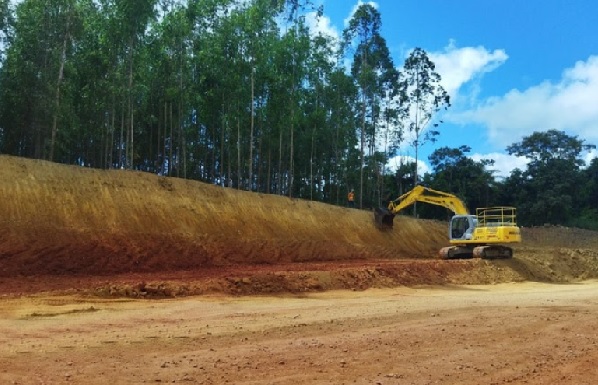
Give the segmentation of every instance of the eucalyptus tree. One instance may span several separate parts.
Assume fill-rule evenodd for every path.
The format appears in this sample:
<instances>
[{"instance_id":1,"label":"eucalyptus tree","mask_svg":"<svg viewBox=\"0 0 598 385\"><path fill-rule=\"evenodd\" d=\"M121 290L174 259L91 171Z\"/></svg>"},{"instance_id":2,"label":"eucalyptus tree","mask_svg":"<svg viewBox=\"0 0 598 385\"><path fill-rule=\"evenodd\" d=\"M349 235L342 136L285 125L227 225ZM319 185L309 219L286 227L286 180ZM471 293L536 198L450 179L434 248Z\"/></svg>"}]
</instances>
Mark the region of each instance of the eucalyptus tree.
<instances>
[{"instance_id":1,"label":"eucalyptus tree","mask_svg":"<svg viewBox=\"0 0 598 385\"><path fill-rule=\"evenodd\" d=\"M272 88L276 47L280 35L274 18L280 10L280 5L271 6L272 2L264 0L247 2L221 0L213 2L195 1L188 6L192 27L192 91L194 120L198 136L194 141L198 144L193 150L195 160L203 164L199 167L201 178L220 183L232 183L239 188L255 190L262 187L263 148L267 143L266 132L269 128L264 123Z\"/></svg>"},{"instance_id":2,"label":"eucalyptus tree","mask_svg":"<svg viewBox=\"0 0 598 385\"><path fill-rule=\"evenodd\" d=\"M125 147L125 152L124 167L130 168L134 167L134 157L135 151L134 140L135 136L134 127L135 109L134 100L136 96L134 86L134 79L135 71L138 67L136 61L140 47L144 40L145 33L151 20L155 19L156 13L156 6L157 0L138 0L118 1L114 0L114 5L116 8L116 20L119 24L119 35L123 38L122 42L123 62L126 73L126 111L124 119L124 124L120 127L126 127L126 144L121 143L120 148Z\"/></svg>"},{"instance_id":3,"label":"eucalyptus tree","mask_svg":"<svg viewBox=\"0 0 598 385\"><path fill-rule=\"evenodd\" d=\"M74 0L62 0L58 1L25 1L17 5L14 26L14 37L7 51L7 56L2 73L2 106L6 139L14 154L53 160L58 138L58 120L64 117L69 106L61 105L62 88L67 80L65 73L68 62L72 57L75 35L80 29L80 20ZM60 126L67 126L69 122L63 121Z\"/></svg>"},{"instance_id":4,"label":"eucalyptus tree","mask_svg":"<svg viewBox=\"0 0 598 385\"><path fill-rule=\"evenodd\" d=\"M237 125L237 142L239 187L249 190L256 191L262 189L263 168L265 145L271 144L269 136L275 132L283 132L281 127L266 127L267 109L271 103L285 105L285 99L279 95L280 99L276 100L272 99L272 89L277 87L276 83L285 86L286 73L281 71L276 59L279 55L281 37L275 17L280 11L281 7L272 7L272 2L265 0L255 0L245 8L239 10L236 15L237 24L235 28L238 35L238 41L234 55L234 59L237 64L236 71L238 70L237 83L232 86L237 87L235 102Z\"/></svg>"},{"instance_id":5,"label":"eucalyptus tree","mask_svg":"<svg viewBox=\"0 0 598 385\"><path fill-rule=\"evenodd\" d=\"M188 177L187 158L187 137L190 125L190 92L191 68L189 54L191 43L191 25L187 10L179 3L168 0L159 2L160 16L153 22L145 38L146 42L139 50L140 63L144 63L140 68L139 78L144 90L139 99L141 113L138 120L145 128L145 134L139 137L146 152L141 160L148 169L158 169L160 173L181 177Z\"/></svg>"},{"instance_id":6,"label":"eucalyptus tree","mask_svg":"<svg viewBox=\"0 0 598 385\"><path fill-rule=\"evenodd\" d=\"M57 37L57 41L60 42L57 54L57 69L55 89L52 113L52 124L51 131L50 146L48 158L50 161L54 160L54 155L58 126L58 122L60 107L61 87L64 80L64 74L68 51L72 51L73 41L73 35L77 33L77 30L82 30L81 25L82 17L76 8L76 4L75 0L63 0L58 2L54 1L51 3L57 7L56 22L58 26Z\"/></svg>"},{"instance_id":7,"label":"eucalyptus tree","mask_svg":"<svg viewBox=\"0 0 598 385\"><path fill-rule=\"evenodd\" d=\"M376 168L377 182L378 205L382 205L382 199L388 194L385 190L384 176L386 172L386 167L390 158L396 156L403 138L403 121L405 113L404 105L402 107L399 91L400 72L393 67L387 70L381 80L382 88L384 96L381 100L380 113L379 121L382 135L381 142L383 150L379 157L380 161Z\"/></svg>"},{"instance_id":8,"label":"eucalyptus tree","mask_svg":"<svg viewBox=\"0 0 598 385\"><path fill-rule=\"evenodd\" d=\"M360 153L361 163L360 170L359 193L360 207L363 207L365 156L365 149L367 145L372 157L376 144L376 127L379 110L377 102L385 94L381 85L386 73L395 70L385 40L380 34L381 24L381 15L372 4L368 3L359 6L353 15L347 27L343 32L343 48L352 50L354 54L351 69L351 73L358 85L360 96Z\"/></svg>"},{"instance_id":9,"label":"eucalyptus tree","mask_svg":"<svg viewBox=\"0 0 598 385\"><path fill-rule=\"evenodd\" d=\"M359 183L360 155L355 149L359 143L355 133L359 124L358 117L358 89L352 78L345 73L343 69L337 66L332 73L325 89L326 99L325 109L328 123L327 130L331 138L332 144L329 150L332 152L330 159L331 166L324 196L327 197L327 201L339 204L344 204L347 192Z\"/></svg>"},{"instance_id":10,"label":"eucalyptus tree","mask_svg":"<svg viewBox=\"0 0 598 385\"><path fill-rule=\"evenodd\" d=\"M280 69L285 80L288 98L288 152L288 166L285 174L287 195L291 196L302 188L295 185L296 160L307 159L296 155L296 141L303 139L296 137L296 130L306 130L298 126L303 124L302 107L306 93L305 82L310 82L307 78L308 71L319 71L315 68L308 69L308 62L313 46L305 20L306 12L314 10L312 2L308 0L282 0L280 4L285 5L281 10L285 17L287 24L282 36L280 48L285 51L288 58L287 63L283 63ZM322 13L322 6L316 11L316 17L320 17Z\"/></svg>"},{"instance_id":11,"label":"eucalyptus tree","mask_svg":"<svg viewBox=\"0 0 598 385\"><path fill-rule=\"evenodd\" d=\"M245 62L240 57L242 13L235 5L235 0L203 1L193 0L188 3L187 11L190 27L190 44L189 51L190 77L189 82L190 104L189 109L191 130L188 138L190 169L192 177L212 182L227 180L231 180L234 172L237 176L236 184L240 186L241 176L239 172L241 167L240 146L239 140L233 144L235 132L239 134L241 114L237 113L241 93L245 95L244 88L240 86L242 72L240 65ZM232 170L233 158L238 159L236 172ZM238 158L233 152L237 148Z\"/></svg>"},{"instance_id":12,"label":"eucalyptus tree","mask_svg":"<svg viewBox=\"0 0 598 385\"><path fill-rule=\"evenodd\" d=\"M9 45L10 28L13 22L13 11L10 0L0 0L0 68L4 59L4 52L8 43Z\"/></svg>"},{"instance_id":13,"label":"eucalyptus tree","mask_svg":"<svg viewBox=\"0 0 598 385\"><path fill-rule=\"evenodd\" d=\"M248 9L245 30L246 41L245 45L249 68L248 78L250 86L250 104L248 109L250 113L247 164L247 189L254 190L259 190L262 183L260 180L264 157L263 148L265 129L266 105L272 103L289 106L290 110L289 135L290 146L287 190L288 194L292 194L293 145L294 137L294 99L295 85L293 81L294 72L302 65L297 62L298 53L286 47L293 47L296 37L294 28L281 36L276 17L283 9L281 4L276 7L272 7L272 1L262 0L254 0L252 6ZM289 98L271 99L269 93L273 80L286 88ZM276 51L285 53L288 60L275 62ZM280 139L284 134L284 127L279 125ZM288 63L295 63L296 67L291 65L292 70L289 71ZM281 159L279 159L279 171L281 168ZM281 140L278 145L282 148L283 144Z\"/></svg>"},{"instance_id":14,"label":"eucalyptus tree","mask_svg":"<svg viewBox=\"0 0 598 385\"><path fill-rule=\"evenodd\" d=\"M306 57L304 61L304 76L297 94L300 104L296 107L300 114L297 120L297 139L296 143L297 165L295 172L297 179L294 195L306 198L319 200L323 198L324 175L329 164L327 157L332 154L328 151L332 144L328 129L329 124L326 112L327 97L326 88L334 67L334 51L332 47L331 38L321 33L307 35L308 30L305 34L301 36L300 42L295 44L301 47Z\"/></svg>"},{"instance_id":15,"label":"eucalyptus tree","mask_svg":"<svg viewBox=\"0 0 598 385\"><path fill-rule=\"evenodd\" d=\"M10 6L10 0L0 0L0 30L3 31L5 30L9 23L8 20L9 20L11 11Z\"/></svg>"},{"instance_id":16,"label":"eucalyptus tree","mask_svg":"<svg viewBox=\"0 0 598 385\"><path fill-rule=\"evenodd\" d=\"M101 39L99 35L104 31L103 18L95 2L86 0L78 0L76 6L76 12L77 28L71 30L77 34L72 35L73 43L72 52L65 63L65 80L60 102L64 106L62 118L59 123L62 140L58 142L63 152L67 152L68 156L60 156L55 160L63 162L82 164L93 167L107 167L105 148L107 144L107 138L105 134L106 91L109 85L104 81L107 70L105 51L101 49ZM69 138L67 142L63 142L65 138Z\"/></svg>"},{"instance_id":17,"label":"eucalyptus tree","mask_svg":"<svg viewBox=\"0 0 598 385\"><path fill-rule=\"evenodd\" d=\"M97 136L92 136L87 140L94 146L102 146L97 151L97 159L95 166L109 168L124 167L125 161L123 154L125 147L124 139L126 98L125 85L126 72L124 67L125 59L125 43L117 8L114 0L83 0L82 5L84 17L84 33L78 44L77 64L78 72L78 82L77 86L80 91L80 97L74 100L76 106L82 119L85 119L87 127L97 127ZM82 136L90 134L89 129ZM119 130L121 135L116 136Z\"/></svg>"},{"instance_id":18,"label":"eucalyptus tree","mask_svg":"<svg viewBox=\"0 0 598 385\"><path fill-rule=\"evenodd\" d=\"M294 167L293 163L294 157L295 128L300 120L300 116L297 112L298 108L296 104L299 76L298 71L294 64L297 56L293 52L296 45L295 40L297 36L295 29L288 29L276 43L271 55L271 61L269 89L269 102L267 106L267 115L272 151L276 161L274 169L273 191L282 195L292 195L293 191L289 191L293 186L291 173Z\"/></svg>"},{"instance_id":19,"label":"eucalyptus tree","mask_svg":"<svg viewBox=\"0 0 598 385\"><path fill-rule=\"evenodd\" d=\"M2 84L2 69L5 58L4 54L6 47L9 43L9 30L12 23L12 10L10 7L10 0L0 0L0 88ZM2 119L0 115L0 151L2 151L4 144L4 130L2 127ZM1 90L0 92L0 114L1 114L2 97L3 97Z\"/></svg>"},{"instance_id":20,"label":"eucalyptus tree","mask_svg":"<svg viewBox=\"0 0 598 385\"><path fill-rule=\"evenodd\" d=\"M432 122L440 110L450 108L450 97L441 84L441 77L435 70L435 65L429 58L426 52L420 48L415 48L409 55L404 64L401 83L401 100L405 112L406 125L412 136L412 144L415 150L415 164L417 165L419 147L429 141L434 142L436 137L440 133L435 129L443 121ZM414 170L414 186L418 183L417 166Z\"/></svg>"}]
</instances>

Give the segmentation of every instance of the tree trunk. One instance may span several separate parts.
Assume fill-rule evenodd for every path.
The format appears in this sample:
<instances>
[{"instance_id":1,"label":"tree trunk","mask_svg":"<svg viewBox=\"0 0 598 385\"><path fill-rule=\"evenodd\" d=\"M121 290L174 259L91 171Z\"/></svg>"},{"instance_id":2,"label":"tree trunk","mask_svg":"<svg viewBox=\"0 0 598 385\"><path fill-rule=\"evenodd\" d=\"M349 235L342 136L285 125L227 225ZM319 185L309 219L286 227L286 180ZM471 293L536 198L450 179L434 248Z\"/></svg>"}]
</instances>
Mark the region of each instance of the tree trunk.
<instances>
[{"instance_id":1,"label":"tree trunk","mask_svg":"<svg viewBox=\"0 0 598 385\"><path fill-rule=\"evenodd\" d=\"M228 180L223 176L225 175L224 171L225 167L224 162L225 164L225 134L227 130L226 125L225 106L225 97L223 92L222 94L222 104L221 119L221 123L222 129L221 127L220 150L220 169L219 171L222 185L226 187Z\"/></svg>"},{"instance_id":2,"label":"tree trunk","mask_svg":"<svg viewBox=\"0 0 598 385\"><path fill-rule=\"evenodd\" d=\"M133 86L133 49L134 39L133 35L130 39L129 50L129 62L128 85L128 101L129 123L129 127L127 137L127 141L126 154L130 154L130 161L128 158L126 168L133 168L133 153L134 149L133 126L133 104L132 100Z\"/></svg>"},{"instance_id":3,"label":"tree trunk","mask_svg":"<svg viewBox=\"0 0 598 385\"><path fill-rule=\"evenodd\" d=\"M111 122L109 123L110 127L110 141L108 149L108 169L112 169L114 164L113 155L114 137L115 127L116 111L114 105L114 99L113 101L111 117Z\"/></svg>"},{"instance_id":4,"label":"tree trunk","mask_svg":"<svg viewBox=\"0 0 598 385\"><path fill-rule=\"evenodd\" d=\"M255 110L254 101L254 84L255 82L254 75L255 70L252 66L251 73L251 113L249 145L248 171L248 183L247 190L252 191L253 189L253 151L254 121L255 119L254 114Z\"/></svg>"},{"instance_id":5,"label":"tree trunk","mask_svg":"<svg viewBox=\"0 0 598 385\"><path fill-rule=\"evenodd\" d=\"M277 193L278 195L282 195L283 191L282 190L282 175L283 171L282 166L282 129L279 134L279 150L278 169L278 173L277 180L278 178L277 187Z\"/></svg>"},{"instance_id":6,"label":"tree trunk","mask_svg":"<svg viewBox=\"0 0 598 385\"><path fill-rule=\"evenodd\" d=\"M270 194L271 190L271 146L268 146L268 159L267 170L266 193L269 194Z\"/></svg>"},{"instance_id":7,"label":"tree trunk","mask_svg":"<svg viewBox=\"0 0 598 385\"><path fill-rule=\"evenodd\" d=\"M163 128L162 157L163 157L162 162L162 168L167 156L167 141L168 119L168 110L167 103L168 102L164 101L164 118L163 122L164 124ZM167 167L163 172L163 175L170 176L171 160L172 159L168 158Z\"/></svg>"},{"instance_id":8,"label":"tree trunk","mask_svg":"<svg viewBox=\"0 0 598 385\"><path fill-rule=\"evenodd\" d=\"M173 131L173 118L172 103L169 103L169 109L168 114L170 138L169 139L169 171L168 175L171 176L174 168L173 151L174 144Z\"/></svg>"},{"instance_id":9,"label":"tree trunk","mask_svg":"<svg viewBox=\"0 0 598 385\"><path fill-rule=\"evenodd\" d=\"M242 179L241 158L241 153L240 132L240 122L238 116L237 119L237 180L238 178L237 185L237 189L241 189L242 187Z\"/></svg>"},{"instance_id":10,"label":"tree trunk","mask_svg":"<svg viewBox=\"0 0 598 385\"><path fill-rule=\"evenodd\" d=\"M63 79L65 62L66 62L66 53L67 43L70 37L69 29L70 23L70 15L67 19L66 32L63 41L58 74L55 96L52 127L51 132L50 151L49 156L49 160L52 161L54 160L54 155L56 138L57 134L57 122L59 113L60 105L60 90Z\"/></svg>"},{"instance_id":11,"label":"tree trunk","mask_svg":"<svg viewBox=\"0 0 598 385\"><path fill-rule=\"evenodd\" d=\"M181 56L179 72L180 70L179 81L179 95L180 93L178 116L180 136L180 142L182 163L183 178L187 179L187 163L186 140L185 133L182 120L183 112L182 114L184 102L183 81L184 68L183 63L183 54L182 39L180 45L180 58Z\"/></svg>"},{"instance_id":12,"label":"tree trunk","mask_svg":"<svg viewBox=\"0 0 598 385\"><path fill-rule=\"evenodd\" d=\"M365 137L366 115L366 97L364 92L362 96L362 123L360 139L360 189L359 204L359 208L362 209L363 207L363 190L364 168L365 162L364 155Z\"/></svg>"},{"instance_id":13,"label":"tree trunk","mask_svg":"<svg viewBox=\"0 0 598 385\"><path fill-rule=\"evenodd\" d=\"M121 111L120 138L120 141L118 157L119 157L118 164L119 164L119 168L122 169L124 168L123 157L124 137L125 116L125 112L123 108Z\"/></svg>"},{"instance_id":14,"label":"tree trunk","mask_svg":"<svg viewBox=\"0 0 598 385\"><path fill-rule=\"evenodd\" d=\"M313 200L313 173L314 151L314 147L315 133L316 127L314 124L314 128L312 132L311 148L310 155L310 200L314 201Z\"/></svg>"}]
</instances>

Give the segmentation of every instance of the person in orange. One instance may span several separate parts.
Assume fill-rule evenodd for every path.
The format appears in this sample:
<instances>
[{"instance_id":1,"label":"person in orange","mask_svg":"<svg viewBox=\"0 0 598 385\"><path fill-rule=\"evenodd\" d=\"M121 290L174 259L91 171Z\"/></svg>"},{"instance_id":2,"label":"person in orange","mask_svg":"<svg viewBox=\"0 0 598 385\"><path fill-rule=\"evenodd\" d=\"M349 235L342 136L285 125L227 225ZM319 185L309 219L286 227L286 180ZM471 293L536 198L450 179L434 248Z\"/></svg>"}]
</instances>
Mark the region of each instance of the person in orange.
<instances>
[{"instance_id":1,"label":"person in orange","mask_svg":"<svg viewBox=\"0 0 598 385\"><path fill-rule=\"evenodd\" d=\"M354 207L355 203L355 194L353 189L352 188L348 194L347 201L348 199L348 206L350 207Z\"/></svg>"}]
</instances>

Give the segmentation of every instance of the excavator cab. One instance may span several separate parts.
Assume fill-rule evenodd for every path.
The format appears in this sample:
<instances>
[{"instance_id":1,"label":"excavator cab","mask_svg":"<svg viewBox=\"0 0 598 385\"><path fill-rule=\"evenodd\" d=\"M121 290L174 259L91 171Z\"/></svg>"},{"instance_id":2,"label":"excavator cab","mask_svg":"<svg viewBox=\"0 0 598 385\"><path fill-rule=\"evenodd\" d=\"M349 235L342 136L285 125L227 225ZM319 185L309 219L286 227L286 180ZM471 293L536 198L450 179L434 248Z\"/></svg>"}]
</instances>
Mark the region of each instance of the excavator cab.
<instances>
[{"instance_id":1,"label":"excavator cab","mask_svg":"<svg viewBox=\"0 0 598 385\"><path fill-rule=\"evenodd\" d=\"M454 215L451 219L449 225L449 240L468 240L472 239L474 230L477 226L478 222L476 215Z\"/></svg>"}]
</instances>

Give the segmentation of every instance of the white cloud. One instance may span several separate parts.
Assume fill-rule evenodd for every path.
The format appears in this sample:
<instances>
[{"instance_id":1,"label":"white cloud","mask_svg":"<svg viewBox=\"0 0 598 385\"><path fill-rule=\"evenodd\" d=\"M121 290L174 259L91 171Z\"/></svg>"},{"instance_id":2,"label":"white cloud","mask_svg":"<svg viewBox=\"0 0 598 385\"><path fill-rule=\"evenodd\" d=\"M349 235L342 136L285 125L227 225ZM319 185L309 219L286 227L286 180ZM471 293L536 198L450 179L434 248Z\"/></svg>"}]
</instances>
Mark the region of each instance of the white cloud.
<instances>
[{"instance_id":1,"label":"white cloud","mask_svg":"<svg viewBox=\"0 0 598 385\"><path fill-rule=\"evenodd\" d=\"M474 79L479 79L481 75L492 71L504 63L509 58L504 50L498 49L491 52L482 46L474 47L464 47L458 48L452 39L442 52L435 52L429 53L429 57L434 63L436 67L436 72L441 75L441 83L453 100L457 97L460 87Z\"/></svg>"},{"instance_id":2,"label":"white cloud","mask_svg":"<svg viewBox=\"0 0 598 385\"><path fill-rule=\"evenodd\" d=\"M527 167L528 161L525 157L519 157L501 153L493 152L495 153L481 154L476 153L470 156L470 158L477 162L481 161L483 159L491 159L495 161L494 165L485 167L490 170L495 172L493 174L495 178L503 178L508 177L513 170L517 168L524 171Z\"/></svg>"},{"instance_id":3,"label":"white cloud","mask_svg":"<svg viewBox=\"0 0 598 385\"><path fill-rule=\"evenodd\" d=\"M368 4L378 10L379 6L376 2L372 1L365 2L361 0L359 0L353 7L348 17L344 19L344 26L346 27L348 26L350 21L357 10L360 6L364 4Z\"/></svg>"},{"instance_id":4,"label":"white cloud","mask_svg":"<svg viewBox=\"0 0 598 385\"><path fill-rule=\"evenodd\" d=\"M393 174L401 165L415 162L415 158L410 156L400 155L389 159L387 165ZM419 158L417 162L418 168L418 176L422 176L426 173L428 173L431 171L429 166L425 162L420 159Z\"/></svg>"},{"instance_id":5,"label":"white cloud","mask_svg":"<svg viewBox=\"0 0 598 385\"><path fill-rule=\"evenodd\" d=\"M340 42L340 33L336 27L332 25L330 18L324 15L318 16L317 12L313 11L309 12L305 15L305 21L312 35L316 36L319 34L330 37L336 42Z\"/></svg>"},{"instance_id":6,"label":"white cloud","mask_svg":"<svg viewBox=\"0 0 598 385\"><path fill-rule=\"evenodd\" d=\"M493 176L498 179L508 178L513 170L518 169L525 171L529 162L528 158L515 156L504 153L492 152L494 153L482 154L477 153L470 156L470 158L477 162L483 159L491 159L495 161L494 165L485 167L489 170L494 171ZM587 167L593 159L598 157L598 150L594 149L588 152L582 157Z\"/></svg>"},{"instance_id":7,"label":"white cloud","mask_svg":"<svg viewBox=\"0 0 598 385\"><path fill-rule=\"evenodd\" d=\"M598 150L594 149L585 154L584 160L585 162L585 166L586 166L590 165L591 161L596 158L598 158Z\"/></svg>"},{"instance_id":8,"label":"white cloud","mask_svg":"<svg viewBox=\"0 0 598 385\"><path fill-rule=\"evenodd\" d=\"M473 110L454 114L451 118L455 123L468 124L481 124L487 127L489 139L498 146L506 146L518 141L536 131L544 131L550 129L560 130L593 144L598 143L598 110L597 106L598 94L598 56L592 56L586 61L579 61L571 68L565 70L560 81L556 83L545 81L522 91L514 89L502 96L490 98Z\"/></svg>"},{"instance_id":9,"label":"white cloud","mask_svg":"<svg viewBox=\"0 0 598 385\"><path fill-rule=\"evenodd\" d=\"M493 171L493 176L498 179L502 179L510 176L511 172L517 168L521 170L526 170L529 160L524 157L519 157L510 155L503 153L494 152L492 153L482 154L476 153L469 156L472 159L477 162L481 161L483 159L491 159L495 161L494 165L486 166L487 170ZM387 172L394 173L402 164L411 163L415 161L414 157L406 155L400 155L389 159L387 165L388 169ZM426 173L432 172L430 167L424 160L420 159L418 161L418 175L422 176ZM587 165L594 157L598 157L598 151L594 151L593 157L590 153L586 159Z\"/></svg>"}]
</instances>

